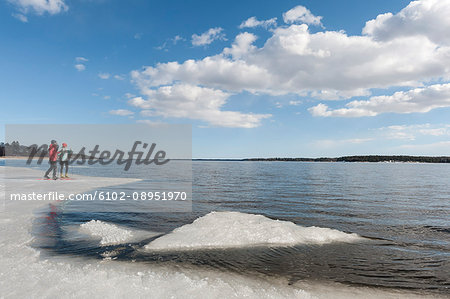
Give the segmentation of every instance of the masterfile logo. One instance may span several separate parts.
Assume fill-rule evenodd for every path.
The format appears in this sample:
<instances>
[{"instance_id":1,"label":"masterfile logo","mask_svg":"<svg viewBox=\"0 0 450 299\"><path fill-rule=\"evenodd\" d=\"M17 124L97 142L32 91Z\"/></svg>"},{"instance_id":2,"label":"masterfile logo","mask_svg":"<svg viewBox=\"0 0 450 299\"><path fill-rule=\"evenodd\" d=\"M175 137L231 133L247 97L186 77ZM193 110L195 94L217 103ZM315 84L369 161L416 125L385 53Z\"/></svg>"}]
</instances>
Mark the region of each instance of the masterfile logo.
<instances>
[{"instance_id":1,"label":"masterfile logo","mask_svg":"<svg viewBox=\"0 0 450 299\"><path fill-rule=\"evenodd\" d=\"M125 153L125 152L118 149L113 153L111 151L107 150L100 151L100 145L95 145L94 149L86 151L86 147L82 147L78 153L74 154L71 151L67 156L69 164L73 164L75 162L79 165L95 165L93 164L107 165L115 162L119 165L124 165L124 170L128 171L133 163L137 165L143 164L148 165L153 163L156 165L163 165L169 162L171 159L165 159L166 155L166 151L162 150L158 150L154 153L157 146L156 143L149 144L141 141L135 141L131 150ZM37 164L41 165L47 153L48 145L44 144L40 146L34 144L29 147L29 154L26 164L30 165L35 157L38 157ZM146 152L138 150L140 146L144 150L148 149Z\"/></svg>"}]
</instances>

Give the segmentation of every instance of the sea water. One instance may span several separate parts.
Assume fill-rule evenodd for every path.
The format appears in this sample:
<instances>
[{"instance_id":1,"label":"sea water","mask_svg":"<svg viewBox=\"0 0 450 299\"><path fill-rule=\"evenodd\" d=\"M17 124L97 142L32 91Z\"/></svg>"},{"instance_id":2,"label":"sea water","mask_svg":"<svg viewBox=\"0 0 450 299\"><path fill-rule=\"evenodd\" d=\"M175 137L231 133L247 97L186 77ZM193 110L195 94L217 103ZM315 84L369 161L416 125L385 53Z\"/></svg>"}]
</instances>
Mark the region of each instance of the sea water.
<instances>
[{"instance_id":1,"label":"sea water","mask_svg":"<svg viewBox=\"0 0 450 299\"><path fill-rule=\"evenodd\" d=\"M90 212L89 206L82 202L69 203L56 211L58 215L51 227L37 216L33 231L35 238L34 246L48 256L65 257L82 257L86 259L112 259L126 263L140 263L149 269L177 267L194 271L212 271L216 273L236 273L245 277L261 277L285 282L290 285L307 282L338 283L351 287L358 286L410 291L441 295L448 294L450 285L450 164L394 163L344 163L201 161L192 163L193 193L192 213L137 213L110 211ZM113 165L106 167L72 166L72 173L93 176L112 176L119 171ZM140 173L144 180L154 180L153 174ZM47 165L31 165L36 169L44 169ZM13 166L16 162L8 160L8 166ZM42 209L43 214L53 211Z\"/></svg>"}]
</instances>

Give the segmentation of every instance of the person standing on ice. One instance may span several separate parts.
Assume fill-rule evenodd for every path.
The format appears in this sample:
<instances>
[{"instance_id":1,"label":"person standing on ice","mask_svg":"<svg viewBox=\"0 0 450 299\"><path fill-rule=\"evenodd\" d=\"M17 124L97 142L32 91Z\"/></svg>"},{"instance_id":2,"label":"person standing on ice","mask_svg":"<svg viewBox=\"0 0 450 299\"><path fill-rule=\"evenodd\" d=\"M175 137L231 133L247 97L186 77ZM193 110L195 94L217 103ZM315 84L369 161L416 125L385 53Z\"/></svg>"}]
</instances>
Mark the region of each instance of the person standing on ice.
<instances>
[{"instance_id":1,"label":"person standing on ice","mask_svg":"<svg viewBox=\"0 0 450 299\"><path fill-rule=\"evenodd\" d=\"M60 178L69 178L68 175L69 159L72 152L71 150L67 149L67 144L63 142L61 151L58 152L58 156L60 165ZM65 166L65 174L63 177L63 169Z\"/></svg>"},{"instance_id":2,"label":"person standing on ice","mask_svg":"<svg viewBox=\"0 0 450 299\"><path fill-rule=\"evenodd\" d=\"M49 154L49 162L50 166L48 170L46 172L44 176L45 179L50 179L49 176L48 176L51 171L53 171L53 179L55 180L57 179L56 175L57 167L57 159L58 145L56 141L57 140L52 140L48 150Z\"/></svg>"}]
</instances>

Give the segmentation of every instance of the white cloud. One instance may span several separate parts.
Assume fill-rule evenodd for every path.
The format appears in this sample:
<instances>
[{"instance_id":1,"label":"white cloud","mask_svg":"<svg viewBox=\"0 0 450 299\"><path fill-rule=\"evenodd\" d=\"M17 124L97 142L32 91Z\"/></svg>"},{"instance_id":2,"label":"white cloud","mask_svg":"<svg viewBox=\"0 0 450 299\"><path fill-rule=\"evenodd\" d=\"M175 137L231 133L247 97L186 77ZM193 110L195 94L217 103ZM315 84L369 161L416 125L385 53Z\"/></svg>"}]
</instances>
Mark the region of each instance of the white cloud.
<instances>
[{"instance_id":1,"label":"white cloud","mask_svg":"<svg viewBox=\"0 0 450 299\"><path fill-rule=\"evenodd\" d=\"M446 128L438 128L432 129L434 128L428 128L420 129L419 132L420 133L424 135L435 136L441 136L450 135L450 128L448 127Z\"/></svg>"},{"instance_id":2,"label":"white cloud","mask_svg":"<svg viewBox=\"0 0 450 299\"><path fill-rule=\"evenodd\" d=\"M442 141L438 142L423 144L408 144L399 146L398 149L399 150L404 153L406 150L410 154L426 155L447 156L450 151L450 141Z\"/></svg>"},{"instance_id":3,"label":"white cloud","mask_svg":"<svg viewBox=\"0 0 450 299\"><path fill-rule=\"evenodd\" d=\"M242 22L239 27L240 29L247 28L253 28L261 26L261 27L268 28L273 26L275 27L277 23L276 22L277 18L273 18L266 20L257 20L257 18L253 16Z\"/></svg>"},{"instance_id":4,"label":"white cloud","mask_svg":"<svg viewBox=\"0 0 450 299\"><path fill-rule=\"evenodd\" d=\"M368 21L363 29L363 33L372 37L377 40L386 41L401 37L422 35L428 38L433 42L437 44L441 44L450 45L450 36L449 32L450 24L450 1L442 0L423 0L421 1L413 1L406 7L396 14L388 13L378 15L376 19Z\"/></svg>"},{"instance_id":5,"label":"white cloud","mask_svg":"<svg viewBox=\"0 0 450 299\"><path fill-rule=\"evenodd\" d=\"M155 47L155 49L160 50L168 51L167 46L167 42L165 42L160 46Z\"/></svg>"},{"instance_id":6,"label":"white cloud","mask_svg":"<svg viewBox=\"0 0 450 299\"><path fill-rule=\"evenodd\" d=\"M287 102L287 105L292 106L298 106L302 104L302 101L289 100L291 101ZM275 101L275 106L278 108L283 108L285 104L281 102L277 101L276 103Z\"/></svg>"},{"instance_id":7,"label":"white cloud","mask_svg":"<svg viewBox=\"0 0 450 299\"><path fill-rule=\"evenodd\" d=\"M295 7L288 11L283 14L283 18L284 22L288 24L297 23L303 23L311 25L318 25L322 26L321 19L323 18L320 16L316 16L312 14L310 10L303 6L299 5Z\"/></svg>"},{"instance_id":8,"label":"white cloud","mask_svg":"<svg viewBox=\"0 0 450 299\"><path fill-rule=\"evenodd\" d=\"M384 137L388 139L401 140L414 140L416 139L415 132L414 133L415 125L413 131L410 126L400 125L395 125L393 126L386 127L384 128L380 128Z\"/></svg>"},{"instance_id":9,"label":"white cloud","mask_svg":"<svg viewBox=\"0 0 450 299\"><path fill-rule=\"evenodd\" d=\"M105 79L103 80L109 79L111 75L108 73L99 73L98 76L100 79Z\"/></svg>"},{"instance_id":10,"label":"white cloud","mask_svg":"<svg viewBox=\"0 0 450 299\"><path fill-rule=\"evenodd\" d=\"M79 71L84 71L86 68L84 64L76 64L74 65L75 69L77 69Z\"/></svg>"},{"instance_id":11,"label":"white cloud","mask_svg":"<svg viewBox=\"0 0 450 299\"><path fill-rule=\"evenodd\" d=\"M373 141L373 138L355 138L353 139L348 139L343 141L346 143L358 144L365 143L371 141Z\"/></svg>"},{"instance_id":12,"label":"white cloud","mask_svg":"<svg viewBox=\"0 0 450 299\"><path fill-rule=\"evenodd\" d=\"M11 3L17 7L22 14L26 14L31 12L40 15L47 13L51 15L57 14L61 12L64 12L68 10L68 6L66 5L65 1L61 0L7 0Z\"/></svg>"},{"instance_id":13,"label":"white cloud","mask_svg":"<svg viewBox=\"0 0 450 299\"><path fill-rule=\"evenodd\" d=\"M138 33L134 34L133 38L134 36L134 39L139 40L141 39L143 34L141 33Z\"/></svg>"},{"instance_id":14,"label":"white cloud","mask_svg":"<svg viewBox=\"0 0 450 299\"><path fill-rule=\"evenodd\" d=\"M207 31L201 34L202 35L193 34L192 37L192 45L195 46L202 46L211 44L213 41L218 40L226 40L225 35L223 32L223 28L219 27L215 27L217 28L211 28Z\"/></svg>"},{"instance_id":15,"label":"white cloud","mask_svg":"<svg viewBox=\"0 0 450 299\"><path fill-rule=\"evenodd\" d=\"M316 140L311 143L314 147L322 149L327 148L333 148L347 146L351 145L354 146L360 144L366 143L375 140L372 138L352 138L350 139L322 139Z\"/></svg>"},{"instance_id":16,"label":"white cloud","mask_svg":"<svg viewBox=\"0 0 450 299\"><path fill-rule=\"evenodd\" d=\"M357 35L348 35L342 31L330 31L311 33L307 24L295 24L302 15L303 22L318 24L321 18L307 14L303 9L295 8L284 16L288 25L271 30L271 35L260 48L255 45L256 35L245 32L237 35L231 46L224 48L222 52L199 59L189 59L183 62L172 61L144 67L131 73L133 81L145 97L147 91L179 84L219 90L229 94L233 93L248 92L256 94L285 95L294 94L300 96L327 100L348 99L356 96L365 97L370 96L372 89L407 87L414 89L389 96L373 97L366 101L353 101L343 108L333 110L323 103L311 108L310 112L316 115L329 116L364 116L390 112L408 113L413 112L425 112L435 108L449 106L445 96L446 82L450 79L450 47L424 34L394 36L388 40L382 40L371 34ZM197 35L199 44L206 44L214 40L207 34L202 38ZM445 82L432 86L427 86L431 82ZM450 27L444 21L445 30L450 31ZM444 13L450 14L449 10Z\"/></svg>"},{"instance_id":17,"label":"white cloud","mask_svg":"<svg viewBox=\"0 0 450 299\"><path fill-rule=\"evenodd\" d=\"M215 89L207 88L185 84L177 84L170 86L163 86L156 89L145 89L140 90L148 97L148 101L140 97L134 97L127 102L132 106L142 109L144 116L157 116L194 119L201 120L206 122L213 126L232 127L250 128L258 126L263 119L271 116L267 114L258 114L244 113L233 111L223 111L219 109L224 105L231 94Z\"/></svg>"},{"instance_id":18,"label":"white cloud","mask_svg":"<svg viewBox=\"0 0 450 299\"><path fill-rule=\"evenodd\" d=\"M146 67L137 73L142 79L152 86L171 84L176 81L207 86L237 92L245 90L251 92L267 93L275 95L294 93L303 96L309 91L312 97L328 99L340 99L355 96L368 95L371 88L386 88L394 86L416 86L422 82L437 78L450 77L450 48L437 45L424 38L402 38L387 42L377 42L366 36L348 36L344 33L329 31L310 34L306 24L292 25L286 28L276 28L273 33L262 48L258 48L251 44L257 37L248 33L238 35L231 48L225 48L223 53L198 60L188 60L182 63L174 62L160 63L153 67ZM232 58L227 57L232 53Z\"/></svg>"},{"instance_id":19,"label":"white cloud","mask_svg":"<svg viewBox=\"0 0 450 299\"><path fill-rule=\"evenodd\" d=\"M26 23L28 22L28 18L24 15L20 13L16 13L18 14L13 14L11 15L22 22Z\"/></svg>"},{"instance_id":20,"label":"white cloud","mask_svg":"<svg viewBox=\"0 0 450 299\"><path fill-rule=\"evenodd\" d=\"M115 110L111 110L110 109L109 114L113 115L124 116L129 116L134 115L134 112L130 111L131 110L122 109L119 109Z\"/></svg>"},{"instance_id":21,"label":"white cloud","mask_svg":"<svg viewBox=\"0 0 450 299\"><path fill-rule=\"evenodd\" d=\"M384 127L378 129L382 136L383 137L388 139L401 140L405 139L408 140L415 140L419 136L439 137L446 136L450 136L450 125L448 124L443 125L443 124L428 124L400 125L395 125Z\"/></svg>"},{"instance_id":22,"label":"white cloud","mask_svg":"<svg viewBox=\"0 0 450 299\"><path fill-rule=\"evenodd\" d=\"M114 79L119 80L124 80L125 78L125 76L123 75L114 75L114 77L113 75Z\"/></svg>"},{"instance_id":23,"label":"white cloud","mask_svg":"<svg viewBox=\"0 0 450 299\"><path fill-rule=\"evenodd\" d=\"M172 42L175 46L179 41L183 41L186 40L182 37L178 35L175 36L175 37L171 39Z\"/></svg>"},{"instance_id":24,"label":"white cloud","mask_svg":"<svg viewBox=\"0 0 450 299\"><path fill-rule=\"evenodd\" d=\"M159 121L155 121L144 119L146 120L138 120L135 122L148 125L153 127L164 126L167 124Z\"/></svg>"},{"instance_id":25,"label":"white cloud","mask_svg":"<svg viewBox=\"0 0 450 299\"><path fill-rule=\"evenodd\" d=\"M257 38L257 36L253 34L246 32L239 34L236 38L234 43L233 43L231 48L226 48L223 50L223 54L226 55L231 55L234 59L238 59L256 50L256 46L252 45Z\"/></svg>"},{"instance_id":26,"label":"white cloud","mask_svg":"<svg viewBox=\"0 0 450 299\"><path fill-rule=\"evenodd\" d=\"M328 89L316 90L311 91L310 95L314 98L324 100L340 100L358 96L368 96L371 94L369 90L369 89L360 88L356 88L352 90L332 90Z\"/></svg>"},{"instance_id":27,"label":"white cloud","mask_svg":"<svg viewBox=\"0 0 450 299\"><path fill-rule=\"evenodd\" d=\"M76 64L74 65L75 69L76 69L81 72L82 70L83 72L86 68L85 64L84 63L88 61L88 59L84 57L78 56L80 57L75 57L75 60Z\"/></svg>"},{"instance_id":28,"label":"white cloud","mask_svg":"<svg viewBox=\"0 0 450 299\"><path fill-rule=\"evenodd\" d=\"M110 96L107 95L103 96L103 99L108 100L112 97Z\"/></svg>"},{"instance_id":29,"label":"white cloud","mask_svg":"<svg viewBox=\"0 0 450 299\"><path fill-rule=\"evenodd\" d=\"M79 56L81 57L75 57L75 61L77 62L84 63L82 62L87 62L88 60L87 58L83 57Z\"/></svg>"},{"instance_id":30,"label":"white cloud","mask_svg":"<svg viewBox=\"0 0 450 299\"><path fill-rule=\"evenodd\" d=\"M388 96L376 96L372 97L368 100L358 101L351 101L343 108L332 110L326 105L322 103L308 109L312 115L330 117L330 116L345 117L375 116L381 113L413 113L415 112L424 113L436 108L450 107L450 83L445 84L437 84L421 88L417 88L406 91L400 91Z\"/></svg>"},{"instance_id":31,"label":"white cloud","mask_svg":"<svg viewBox=\"0 0 450 299\"><path fill-rule=\"evenodd\" d=\"M405 154L404 149L417 149L419 154L429 154L445 145L449 143L448 139L450 136L450 124L434 124L427 123L423 124L401 125L393 125L369 130L369 135L361 137L342 139L322 139L311 142L312 144L319 149L340 147L348 145L352 145L356 147L357 145L369 142L386 143L386 139L391 140L396 143L408 143L388 149L385 153L396 153ZM434 140L435 142L431 144L417 144L420 142L430 142L430 140ZM416 141L416 144L411 143Z\"/></svg>"},{"instance_id":32,"label":"white cloud","mask_svg":"<svg viewBox=\"0 0 450 299\"><path fill-rule=\"evenodd\" d=\"M168 51L168 47L171 45L175 45L179 42L181 41L185 41L186 39L179 35L177 35L172 38L168 39L160 46L156 47L156 49L161 50Z\"/></svg>"}]
</instances>

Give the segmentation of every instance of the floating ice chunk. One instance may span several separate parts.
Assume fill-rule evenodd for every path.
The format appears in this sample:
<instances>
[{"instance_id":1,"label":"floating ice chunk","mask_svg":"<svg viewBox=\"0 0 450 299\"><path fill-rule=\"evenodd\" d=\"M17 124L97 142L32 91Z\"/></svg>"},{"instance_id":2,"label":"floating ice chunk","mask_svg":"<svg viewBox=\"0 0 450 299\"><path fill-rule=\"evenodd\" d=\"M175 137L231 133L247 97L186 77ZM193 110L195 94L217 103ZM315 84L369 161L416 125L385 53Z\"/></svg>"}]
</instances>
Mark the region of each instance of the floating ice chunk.
<instances>
[{"instance_id":1,"label":"floating ice chunk","mask_svg":"<svg viewBox=\"0 0 450 299\"><path fill-rule=\"evenodd\" d=\"M148 238L154 237L161 234L160 232L147 231L128 228L124 228L114 224L108 223L98 220L91 220L91 221L81 224L77 230L78 234L73 233L70 228L66 229L69 234L69 239L71 235L77 236L75 237L80 239L80 234L81 232L81 238L84 234L97 239L100 239L100 245L110 245L126 243L137 242L144 240Z\"/></svg>"},{"instance_id":2,"label":"floating ice chunk","mask_svg":"<svg viewBox=\"0 0 450 299\"><path fill-rule=\"evenodd\" d=\"M192 224L188 224L178 228L170 233L155 240L145 246L146 250L185 249L236 247L263 245L271 245L286 246L298 244L322 244L334 242L352 242L363 239L363 238L356 234L347 233L328 228L312 227L303 227L288 221L273 220L264 216L237 212L212 212L195 220Z\"/></svg>"},{"instance_id":3,"label":"floating ice chunk","mask_svg":"<svg viewBox=\"0 0 450 299\"><path fill-rule=\"evenodd\" d=\"M113 224L106 223L99 220L92 220L88 222L81 224L80 227L81 232L88 234L92 236L101 238L100 244L103 245L120 244L128 241L133 238L133 233L129 230L119 227Z\"/></svg>"}]
</instances>

